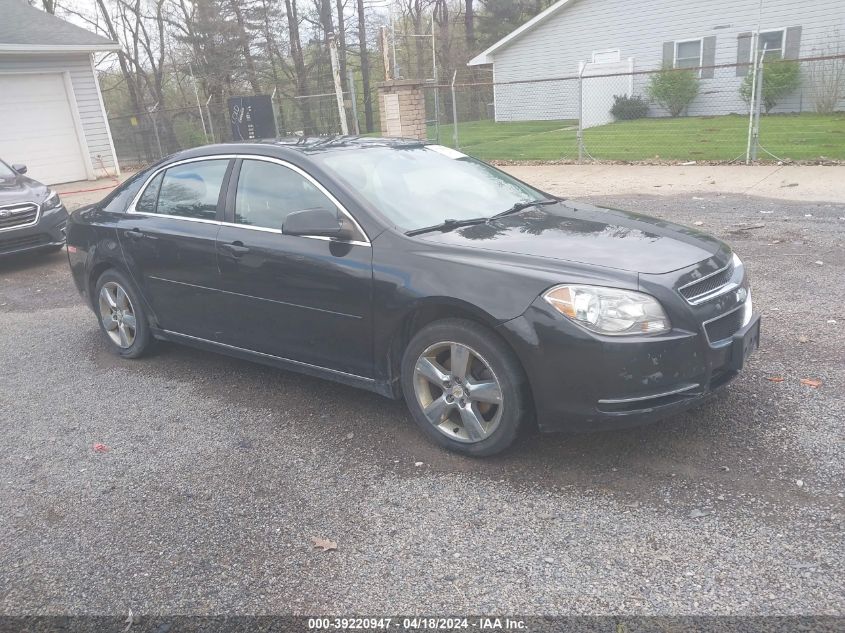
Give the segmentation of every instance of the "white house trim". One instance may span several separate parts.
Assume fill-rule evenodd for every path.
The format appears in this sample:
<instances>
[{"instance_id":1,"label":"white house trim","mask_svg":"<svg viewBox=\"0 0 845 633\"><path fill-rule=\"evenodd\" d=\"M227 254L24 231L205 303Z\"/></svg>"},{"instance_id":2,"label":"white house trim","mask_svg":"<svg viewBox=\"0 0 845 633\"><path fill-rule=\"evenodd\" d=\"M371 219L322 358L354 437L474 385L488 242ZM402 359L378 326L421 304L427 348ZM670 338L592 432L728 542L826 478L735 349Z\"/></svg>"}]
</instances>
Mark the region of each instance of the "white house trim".
<instances>
[{"instance_id":1,"label":"white house trim","mask_svg":"<svg viewBox=\"0 0 845 633\"><path fill-rule=\"evenodd\" d=\"M61 73L63 78L67 100L70 108L75 130L79 144L87 177L90 180L96 180L87 140L82 124L81 118L75 94L72 83L70 72L65 71Z\"/></svg>"},{"instance_id":2,"label":"white house trim","mask_svg":"<svg viewBox=\"0 0 845 633\"><path fill-rule=\"evenodd\" d=\"M0 53L6 52L11 53L49 53L86 52L117 51L121 48L119 44L113 43L90 45L46 45L20 44L0 43Z\"/></svg>"},{"instance_id":3,"label":"white house trim","mask_svg":"<svg viewBox=\"0 0 845 633\"><path fill-rule=\"evenodd\" d=\"M467 66L474 66L485 65L493 63L492 53L529 31L567 5L576 0L560 0L494 44L469 62Z\"/></svg>"},{"instance_id":4,"label":"white house trim","mask_svg":"<svg viewBox=\"0 0 845 633\"><path fill-rule=\"evenodd\" d=\"M94 55L90 54L91 67L91 71L94 77L94 81L96 86L96 91L105 126L114 164L114 175L119 177L121 173L116 151L102 95L99 79L97 76L94 64Z\"/></svg>"}]
</instances>

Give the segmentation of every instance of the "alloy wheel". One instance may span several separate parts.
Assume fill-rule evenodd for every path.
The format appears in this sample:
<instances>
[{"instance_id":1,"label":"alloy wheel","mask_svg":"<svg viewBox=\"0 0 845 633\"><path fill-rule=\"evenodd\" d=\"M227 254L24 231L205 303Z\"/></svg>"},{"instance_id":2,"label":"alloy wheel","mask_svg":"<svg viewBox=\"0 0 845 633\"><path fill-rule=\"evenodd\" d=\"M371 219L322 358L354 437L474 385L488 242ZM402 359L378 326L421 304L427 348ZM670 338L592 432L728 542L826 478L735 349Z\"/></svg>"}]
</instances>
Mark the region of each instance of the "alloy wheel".
<instances>
[{"instance_id":1,"label":"alloy wheel","mask_svg":"<svg viewBox=\"0 0 845 633\"><path fill-rule=\"evenodd\" d=\"M477 443L487 438L495 431L502 417L503 398L501 385L490 365L479 353L466 345L454 342L440 342L431 346L420 355L414 368L414 390L418 403L429 422L439 431L451 439L466 443Z\"/></svg>"},{"instance_id":2,"label":"alloy wheel","mask_svg":"<svg viewBox=\"0 0 845 633\"><path fill-rule=\"evenodd\" d=\"M102 286L99 295L99 307L102 324L112 341L122 349L130 348L135 340L137 323L133 306L127 293L117 282L109 281Z\"/></svg>"}]
</instances>

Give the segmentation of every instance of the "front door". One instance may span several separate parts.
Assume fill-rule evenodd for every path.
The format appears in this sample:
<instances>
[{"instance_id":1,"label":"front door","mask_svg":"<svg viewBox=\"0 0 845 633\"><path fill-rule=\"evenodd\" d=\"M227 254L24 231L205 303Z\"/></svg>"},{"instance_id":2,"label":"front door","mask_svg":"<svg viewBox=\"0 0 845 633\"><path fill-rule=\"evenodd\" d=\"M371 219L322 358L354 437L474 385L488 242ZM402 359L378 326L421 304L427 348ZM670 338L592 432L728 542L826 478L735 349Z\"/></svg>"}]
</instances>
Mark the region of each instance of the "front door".
<instances>
[{"instance_id":1,"label":"front door","mask_svg":"<svg viewBox=\"0 0 845 633\"><path fill-rule=\"evenodd\" d=\"M134 208L124 215L118 226L119 239L135 281L153 311L158 325L163 329L212 341L219 326L214 320L219 311L218 300L219 271L217 265L216 244L223 204L223 186L231 165L230 159L209 159L178 164L158 173L145 188Z\"/></svg>"},{"instance_id":2,"label":"front door","mask_svg":"<svg viewBox=\"0 0 845 633\"><path fill-rule=\"evenodd\" d=\"M349 242L307 237L282 235L281 228L287 215L293 212L313 208L339 209L340 205L318 182L297 168L272 159L243 159L233 175L226 222L217 236L218 264L220 269L224 324L216 337L220 342L313 366L365 377L373 376L371 295L372 291L372 250L364 234Z\"/></svg>"}]
</instances>

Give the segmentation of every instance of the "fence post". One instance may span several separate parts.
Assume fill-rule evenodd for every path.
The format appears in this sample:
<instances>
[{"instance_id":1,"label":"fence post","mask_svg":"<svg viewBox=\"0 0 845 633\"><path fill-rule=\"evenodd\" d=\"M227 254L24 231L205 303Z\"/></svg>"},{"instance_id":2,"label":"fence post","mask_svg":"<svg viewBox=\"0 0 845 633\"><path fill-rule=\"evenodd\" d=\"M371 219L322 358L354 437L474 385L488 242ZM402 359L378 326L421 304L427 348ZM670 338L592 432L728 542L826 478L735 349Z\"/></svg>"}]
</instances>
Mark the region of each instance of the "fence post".
<instances>
[{"instance_id":1,"label":"fence post","mask_svg":"<svg viewBox=\"0 0 845 633\"><path fill-rule=\"evenodd\" d=\"M271 106L273 117L274 122L275 138L280 138L277 112L277 108L275 100L275 97L277 93L277 86L274 87L271 97Z\"/></svg>"},{"instance_id":2,"label":"fence post","mask_svg":"<svg viewBox=\"0 0 845 633\"><path fill-rule=\"evenodd\" d=\"M346 137L349 133L343 97L338 58L338 48L337 39L334 33L330 33L329 37L330 57L338 110L342 134Z\"/></svg>"},{"instance_id":3,"label":"fence post","mask_svg":"<svg viewBox=\"0 0 845 633\"><path fill-rule=\"evenodd\" d=\"M759 25L758 31L752 35L751 42L751 46L753 58L752 79L752 89L749 104L749 122L746 155L746 165L750 165L751 159L752 138L754 131L755 104L757 85L757 74L759 63L759 53L757 49L759 39Z\"/></svg>"},{"instance_id":4,"label":"fence post","mask_svg":"<svg viewBox=\"0 0 845 633\"><path fill-rule=\"evenodd\" d=\"M215 135L210 108L209 104L212 98L210 94L205 104L206 112L208 116L209 127L211 136L212 143L216 143Z\"/></svg>"},{"instance_id":5,"label":"fence post","mask_svg":"<svg viewBox=\"0 0 845 633\"><path fill-rule=\"evenodd\" d=\"M583 162L584 149L583 138L583 126L582 122L583 118L583 75L586 65L584 62L580 62L579 65L578 92L578 128L577 133L578 155L578 161L579 163Z\"/></svg>"},{"instance_id":6,"label":"fence post","mask_svg":"<svg viewBox=\"0 0 845 633\"><path fill-rule=\"evenodd\" d=\"M153 128L154 134L157 144L159 154L159 158L163 158L164 153L162 147L155 117L153 113L155 112L158 106L157 102L152 108L148 110L148 114L150 118Z\"/></svg>"},{"instance_id":7,"label":"fence post","mask_svg":"<svg viewBox=\"0 0 845 633\"><path fill-rule=\"evenodd\" d=\"M353 118L353 122L354 132L356 136L360 135L360 128L357 104L357 98L354 80L354 74L351 68L348 71L348 81Z\"/></svg>"},{"instance_id":8,"label":"fence post","mask_svg":"<svg viewBox=\"0 0 845 633\"><path fill-rule=\"evenodd\" d=\"M764 84L764 75L763 71L765 60L761 58L758 70L757 85L757 89L754 103L755 119L752 135L751 154L751 161L757 161L759 142L760 122L762 103L762 99ZM765 55L765 44L763 53Z\"/></svg>"},{"instance_id":9,"label":"fence post","mask_svg":"<svg viewBox=\"0 0 845 633\"><path fill-rule=\"evenodd\" d=\"M192 66L189 62L188 66L192 81L193 89L194 89L197 107L201 120L202 127L205 139L206 144L208 144L208 135L204 118L204 116L200 101L198 89L195 77L192 68Z\"/></svg>"},{"instance_id":10,"label":"fence post","mask_svg":"<svg viewBox=\"0 0 845 633\"><path fill-rule=\"evenodd\" d=\"M453 77L451 84L452 105L453 115L453 140L455 150L460 150L459 141L457 107L455 83L456 83L457 70L454 70Z\"/></svg>"},{"instance_id":11,"label":"fence post","mask_svg":"<svg viewBox=\"0 0 845 633\"><path fill-rule=\"evenodd\" d=\"M434 14L432 14L431 28L432 46L433 71L432 75L434 88L434 96L433 94L434 106L435 137L436 143L440 143L439 107L439 90L438 85L439 81L438 72L436 46L435 25Z\"/></svg>"}]
</instances>

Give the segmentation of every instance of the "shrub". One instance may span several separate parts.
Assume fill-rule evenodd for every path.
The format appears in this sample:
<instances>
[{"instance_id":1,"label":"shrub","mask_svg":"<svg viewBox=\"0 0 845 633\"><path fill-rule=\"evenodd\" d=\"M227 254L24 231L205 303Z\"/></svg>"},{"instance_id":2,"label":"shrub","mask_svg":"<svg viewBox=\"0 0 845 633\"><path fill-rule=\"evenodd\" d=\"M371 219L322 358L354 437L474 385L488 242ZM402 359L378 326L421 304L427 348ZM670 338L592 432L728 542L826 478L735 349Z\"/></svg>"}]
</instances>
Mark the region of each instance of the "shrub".
<instances>
[{"instance_id":1,"label":"shrub","mask_svg":"<svg viewBox=\"0 0 845 633\"><path fill-rule=\"evenodd\" d=\"M647 90L649 98L668 111L673 118L679 116L683 111L695 98L699 91L699 81L695 70L680 70L665 68L651 76Z\"/></svg>"},{"instance_id":2,"label":"shrub","mask_svg":"<svg viewBox=\"0 0 845 633\"><path fill-rule=\"evenodd\" d=\"M610 111L615 120L630 120L642 118L647 116L649 106L647 102L640 96L614 95L614 103Z\"/></svg>"},{"instance_id":3,"label":"shrub","mask_svg":"<svg viewBox=\"0 0 845 633\"><path fill-rule=\"evenodd\" d=\"M776 106L779 101L793 92L799 87L801 82L800 71L800 66L797 61L785 60L764 62L762 76L762 104L767 114ZM740 87L740 96L747 104L751 104L753 76L753 71L746 76Z\"/></svg>"}]
</instances>

